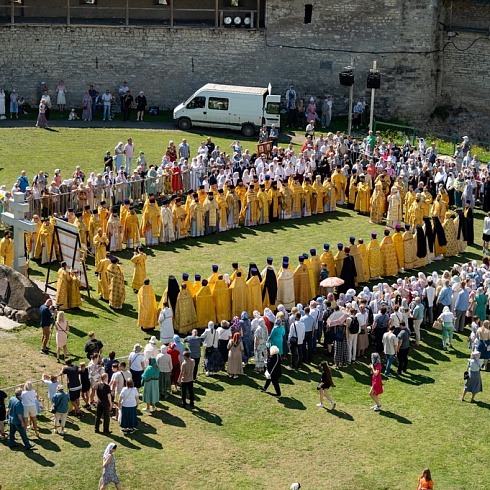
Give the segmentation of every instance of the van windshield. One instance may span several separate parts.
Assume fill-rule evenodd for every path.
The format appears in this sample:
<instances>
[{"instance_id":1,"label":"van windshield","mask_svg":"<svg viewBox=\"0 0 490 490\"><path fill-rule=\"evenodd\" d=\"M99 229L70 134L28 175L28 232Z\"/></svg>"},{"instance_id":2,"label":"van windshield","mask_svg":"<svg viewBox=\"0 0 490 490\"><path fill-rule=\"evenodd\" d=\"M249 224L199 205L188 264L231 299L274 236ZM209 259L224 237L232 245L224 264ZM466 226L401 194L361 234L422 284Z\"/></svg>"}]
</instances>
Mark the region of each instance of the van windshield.
<instances>
[{"instance_id":1,"label":"van windshield","mask_svg":"<svg viewBox=\"0 0 490 490\"><path fill-rule=\"evenodd\" d=\"M266 112L269 114L280 114L280 106L279 102L268 102L266 108Z\"/></svg>"},{"instance_id":2,"label":"van windshield","mask_svg":"<svg viewBox=\"0 0 490 490\"><path fill-rule=\"evenodd\" d=\"M194 98L186 105L187 110L188 109L194 109L205 108L206 101L206 97L199 96Z\"/></svg>"}]
</instances>

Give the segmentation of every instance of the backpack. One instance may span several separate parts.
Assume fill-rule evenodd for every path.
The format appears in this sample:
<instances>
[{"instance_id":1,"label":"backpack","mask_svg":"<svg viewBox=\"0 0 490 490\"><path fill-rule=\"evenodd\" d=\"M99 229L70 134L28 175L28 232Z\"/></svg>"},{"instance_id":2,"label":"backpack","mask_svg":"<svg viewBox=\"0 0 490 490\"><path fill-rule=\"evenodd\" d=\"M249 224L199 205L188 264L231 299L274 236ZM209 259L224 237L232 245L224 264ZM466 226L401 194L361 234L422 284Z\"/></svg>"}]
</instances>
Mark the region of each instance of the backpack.
<instances>
[{"instance_id":1,"label":"backpack","mask_svg":"<svg viewBox=\"0 0 490 490\"><path fill-rule=\"evenodd\" d=\"M353 335L358 334L359 332L359 322L357 318L358 317L351 317L350 320L349 329L349 333Z\"/></svg>"},{"instance_id":2,"label":"backpack","mask_svg":"<svg viewBox=\"0 0 490 490\"><path fill-rule=\"evenodd\" d=\"M86 348L87 350L87 358L90 359L92 355L99 352L99 345L97 340L96 339L92 339L88 344Z\"/></svg>"}]
</instances>

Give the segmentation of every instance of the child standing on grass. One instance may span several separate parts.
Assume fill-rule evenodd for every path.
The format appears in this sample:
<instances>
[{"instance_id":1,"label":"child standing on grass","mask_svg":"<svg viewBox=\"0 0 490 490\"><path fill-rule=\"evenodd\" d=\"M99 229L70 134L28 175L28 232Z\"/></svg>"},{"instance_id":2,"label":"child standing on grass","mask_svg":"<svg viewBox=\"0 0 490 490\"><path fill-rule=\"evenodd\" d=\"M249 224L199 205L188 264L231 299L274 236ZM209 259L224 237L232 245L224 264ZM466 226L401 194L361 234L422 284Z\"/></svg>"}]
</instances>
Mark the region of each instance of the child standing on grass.
<instances>
[{"instance_id":1,"label":"child standing on grass","mask_svg":"<svg viewBox=\"0 0 490 490\"><path fill-rule=\"evenodd\" d=\"M89 398L90 386L89 372L85 362L80 362L79 367L79 373L81 385L82 386L81 391L81 395L85 403L84 408L88 409L90 406Z\"/></svg>"},{"instance_id":2,"label":"child standing on grass","mask_svg":"<svg viewBox=\"0 0 490 490\"><path fill-rule=\"evenodd\" d=\"M376 404L370 410L379 411L382 405L379 402L378 396L383 393L382 379L381 374L382 367L380 355L376 352L371 354L371 362L370 367L372 374L372 385L369 394Z\"/></svg>"},{"instance_id":3,"label":"child standing on grass","mask_svg":"<svg viewBox=\"0 0 490 490\"><path fill-rule=\"evenodd\" d=\"M317 388L320 394L320 402L316 405L323 408L323 400L324 396L329 400L333 410L336 406L336 404L330 396L328 390L332 387L336 387L332 379L331 372L329 367L326 361L322 361L319 366L319 368L321 371L321 381Z\"/></svg>"}]
</instances>

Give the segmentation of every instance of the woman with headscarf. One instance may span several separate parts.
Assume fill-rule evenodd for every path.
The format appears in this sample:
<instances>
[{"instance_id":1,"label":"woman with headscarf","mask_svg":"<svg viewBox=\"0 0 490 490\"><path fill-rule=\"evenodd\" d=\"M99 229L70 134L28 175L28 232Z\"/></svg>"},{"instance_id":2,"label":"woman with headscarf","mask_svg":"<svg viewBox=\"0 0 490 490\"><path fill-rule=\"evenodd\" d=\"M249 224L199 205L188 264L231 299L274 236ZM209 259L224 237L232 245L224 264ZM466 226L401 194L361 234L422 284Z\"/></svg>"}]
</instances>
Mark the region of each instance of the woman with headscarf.
<instances>
[{"instance_id":1,"label":"woman with headscarf","mask_svg":"<svg viewBox=\"0 0 490 490\"><path fill-rule=\"evenodd\" d=\"M344 320L343 322L333 327L334 337L334 363L333 368L341 368L347 362L348 358L347 338L346 336L347 332L347 328ZM338 305L335 309L335 312L340 312L340 308ZM343 315L346 312L342 311Z\"/></svg>"},{"instance_id":2,"label":"woman with headscarf","mask_svg":"<svg viewBox=\"0 0 490 490\"><path fill-rule=\"evenodd\" d=\"M107 446L104 452L103 459L103 469L102 476L99 482L99 490L105 490L110 483L114 483L117 490L121 490L121 486L116 470L116 460L114 454L117 448L117 446L114 442L110 442Z\"/></svg>"},{"instance_id":3,"label":"woman with headscarf","mask_svg":"<svg viewBox=\"0 0 490 490\"><path fill-rule=\"evenodd\" d=\"M268 332L267 328L263 319L259 317L257 327L254 332L254 343L255 371L260 372L264 371L266 361L267 357L267 346Z\"/></svg>"},{"instance_id":4,"label":"woman with headscarf","mask_svg":"<svg viewBox=\"0 0 490 490\"><path fill-rule=\"evenodd\" d=\"M284 353L283 348L283 344L284 338L286 334L285 329L285 318L283 313L279 312L276 316L274 327L272 329L268 340L270 349L275 345L278 349L280 357L283 357Z\"/></svg>"},{"instance_id":5,"label":"woman with headscarf","mask_svg":"<svg viewBox=\"0 0 490 490\"><path fill-rule=\"evenodd\" d=\"M125 381L126 386L122 388L118 402L120 414L121 414L120 423L121 431L133 434L138 426L137 409L139 401L139 394L137 388L135 388L133 380L130 378Z\"/></svg>"},{"instance_id":6,"label":"woman with headscarf","mask_svg":"<svg viewBox=\"0 0 490 490\"><path fill-rule=\"evenodd\" d=\"M380 411L381 405L379 402L378 396L383 393L382 377L381 374L382 370L381 357L376 351L371 354L371 362L370 367L372 375L372 383L371 388L369 394L376 404L370 408L375 411Z\"/></svg>"},{"instance_id":7,"label":"woman with headscarf","mask_svg":"<svg viewBox=\"0 0 490 490\"><path fill-rule=\"evenodd\" d=\"M465 372L465 383L462 395L460 399L463 402L466 395L469 391L472 394L470 402L475 404L475 396L483 390L482 386L481 375L480 371L483 363L480 359L480 352L476 351L472 351L469 358L468 362L468 366L467 375Z\"/></svg>"},{"instance_id":8,"label":"woman with headscarf","mask_svg":"<svg viewBox=\"0 0 490 490\"><path fill-rule=\"evenodd\" d=\"M271 383L272 383L275 389L275 396L280 397L281 395L281 391L279 383L279 380L282 374L281 358L280 357L278 348L276 346L272 346L270 350L270 355L267 360L266 381L264 386L261 391L265 392Z\"/></svg>"},{"instance_id":9,"label":"woman with headscarf","mask_svg":"<svg viewBox=\"0 0 490 490\"><path fill-rule=\"evenodd\" d=\"M232 337L228 342L227 349L228 347L228 361L227 370L229 377L236 379L239 375L243 374L242 358L243 352L243 344L240 339L240 333L235 332Z\"/></svg>"},{"instance_id":10,"label":"woman with headscarf","mask_svg":"<svg viewBox=\"0 0 490 490\"><path fill-rule=\"evenodd\" d=\"M113 158L116 172L118 173L120 168L122 167L123 163L124 146L123 142L119 142L114 149L114 154Z\"/></svg>"},{"instance_id":11,"label":"woman with headscarf","mask_svg":"<svg viewBox=\"0 0 490 490\"><path fill-rule=\"evenodd\" d=\"M158 312L160 312L163 308L164 303L168 303L171 309L174 316L175 316L176 306L177 300L180 290L180 288L177 280L174 275L169 275L167 287L164 292L161 299Z\"/></svg>"},{"instance_id":12,"label":"woman with headscarf","mask_svg":"<svg viewBox=\"0 0 490 490\"><path fill-rule=\"evenodd\" d=\"M274 325L275 319L275 317L270 308L265 308L264 311L263 319L267 328L268 334L271 332Z\"/></svg>"},{"instance_id":13,"label":"woman with headscarf","mask_svg":"<svg viewBox=\"0 0 490 490\"><path fill-rule=\"evenodd\" d=\"M247 365L249 358L253 356L254 349L253 348L253 336L251 327L251 323L248 317L248 313L245 311L243 311L239 323L242 334L243 352L242 361Z\"/></svg>"},{"instance_id":14,"label":"woman with headscarf","mask_svg":"<svg viewBox=\"0 0 490 490\"><path fill-rule=\"evenodd\" d=\"M181 357L180 352L177 348L176 342L171 342L168 347L167 353L171 356L172 360L171 382L174 386L176 391L178 391L178 380L180 375L181 367Z\"/></svg>"},{"instance_id":15,"label":"woman with headscarf","mask_svg":"<svg viewBox=\"0 0 490 490\"><path fill-rule=\"evenodd\" d=\"M479 317L482 322L486 320L486 313L488 298L484 293L483 287L479 287L475 296L473 302L476 306L474 314Z\"/></svg>"},{"instance_id":16,"label":"woman with headscarf","mask_svg":"<svg viewBox=\"0 0 490 490\"><path fill-rule=\"evenodd\" d=\"M210 321L207 328L201 336L205 350L204 363L206 374L206 376L212 376L223 368L223 360L218 348L219 336L212 321Z\"/></svg>"},{"instance_id":17,"label":"woman with headscarf","mask_svg":"<svg viewBox=\"0 0 490 490\"><path fill-rule=\"evenodd\" d=\"M454 322L455 318L453 313L450 310L449 306L444 306L443 311L437 319L441 322L442 328L442 341L443 349L447 351L447 341L449 338L449 346L452 347L452 343L454 330Z\"/></svg>"},{"instance_id":18,"label":"woman with headscarf","mask_svg":"<svg viewBox=\"0 0 490 490\"><path fill-rule=\"evenodd\" d=\"M143 408L143 410L152 412L156 410L156 404L159 399L159 380L160 372L157 365L155 357L151 356L149 360L149 365L145 370L142 376L143 388L143 392L142 401L146 404L146 408Z\"/></svg>"}]
</instances>

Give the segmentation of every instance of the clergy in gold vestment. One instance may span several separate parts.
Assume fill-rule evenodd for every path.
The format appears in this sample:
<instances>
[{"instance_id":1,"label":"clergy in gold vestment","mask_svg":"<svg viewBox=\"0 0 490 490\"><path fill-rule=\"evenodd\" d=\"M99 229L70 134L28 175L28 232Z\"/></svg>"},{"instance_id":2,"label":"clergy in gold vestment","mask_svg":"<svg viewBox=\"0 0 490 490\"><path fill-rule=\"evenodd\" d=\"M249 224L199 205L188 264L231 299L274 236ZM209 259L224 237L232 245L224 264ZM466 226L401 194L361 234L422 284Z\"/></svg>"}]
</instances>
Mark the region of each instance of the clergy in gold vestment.
<instances>
[{"instance_id":1,"label":"clergy in gold vestment","mask_svg":"<svg viewBox=\"0 0 490 490\"><path fill-rule=\"evenodd\" d=\"M75 270L70 270L69 294L69 305L70 309L76 309L82 307L82 301L80 291L81 284L79 271Z\"/></svg>"},{"instance_id":2,"label":"clergy in gold vestment","mask_svg":"<svg viewBox=\"0 0 490 490\"><path fill-rule=\"evenodd\" d=\"M123 225L123 242L126 243L126 249L136 249L140 245L140 241L139 222L138 217L135 212L134 206L129 206L129 212L126 216L125 221Z\"/></svg>"},{"instance_id":3,"label":"clergy in gold vestment","mask_svg":"<svg viewBox=\"0 0 490 490\"><path fill-rule=\"evenodd\" d=\"M259 277L259 271L255 268L251 268L252 276L246 281L248 287L250 300L249 304L248 315L253 316L253 310L262 311L262 294L261 285Z\"/></svg>"},{"instance_id":4,"label":"clergy in gold vestment","mask_svg":"<svg viewBox=\"0 0 490 490\"><path fill-rule=\"evenodd\" d=\"M292 218L293 194L293 193L289 186L284 184L281 187L279 191L280 193L280 204L281 210L280 215L280 219L287 220Z\"/></svg>"},{"instance_id":5,"label":"clergy in gold vestment","mask_svg":"<svg viewBox=\"0 0 490 490\"><path fill-rule=\"evenodd\" d=\"M232 185L230 185L226 194L227 214L227 225L228 229L233 229L238 227L239 223L240 209L240 205L238 196L235 191L235 187Z\"/></svg>"},{"instance_id":6,"label":"clergy in gold vestment","mask_svg":"<svg viewBox=\"0 0 490 490\"><path fill-rule=\"evenodd\" d=\"M259 203L259 217L258 224L265 224L269 223L269 207L270 199L268 195L265 190L265 184L261 184L258 191L257 196Z\"/></svg>"},{"instance_id":7,"label":"clergy in gold vestment","mask_svg":"<svg viewBox=\"0 0 490 490\"><path fill-rule=\"evenodd\" d=\"M413 185L410 185L408 191L405 196L404 201L404 221L408 223L409 223L410 219L409 220L411 206L415 200L416 199L416 195L413 189Z\"/></svg>"},{"instance_id":8,"label":"clergy in gold vestment","mask_svg":"<svg viewBox=\"0 0 490 490\"><path fill-rule=\"evenodd\" d=\"M147 277L146 269L146 265L147 255L143 251L142 247L138 247L130 261L134 264L134 270L132 282L132 288L135 292L139 292L139 289L143 286L144 282Z\"/></svg>"},{"instance_id":9,"label":"clergy in gold vestment","mask_svg":"<svg viewBox=\"0 0 490 490\"><path fill-rule=\"evenodd\" d=\"M445 257L455 256L459 253L459 249L457 237L457 234L452 216L452 212L447 212L444 221L442 225L445 233L446 239L447 240Z\"/></svg>"},{"instance_id":10,"label":"clergy in gold vestment","mask_svg":"<svg viewBox=\"0 0 490 490\"><path fill-rule=\"evenodd\" d=\"M154 329L158 325L156 301L155 293L153 288L150 284L150 281L147 277L138 292L138 316L137 325L143 329Z\"/></svg>"},{"instance_id":11,"label":"clergy in gold vestment","mask_svg":"<svg viewBox=\"0 0 490 490\"><path fill-rule=\"evenodd\" d=\"M429 190L427 186L426 187L425 185L424 190L421 194L421 198L423 199L423 217L431 217L432 204L433 200L432 195Z\"/></svg>"},{"instance_id":12,"label":"clergy in gold vestment","mask_svg":"<svg viewBox=\"0 0 490 490\"><path fill-rule=\"evenodd\" d=\"M34 258L35 251L37 242L37 238L42 227L42 223L38 215L33 215L32 222L37 223L37 228L35 232L31 233L26 233L25 235L26 241L26 245L29 258Z\"/></svg>"},{"instance_id":13,"label":"clergy in gold vestment","mask_svg":"<svg viewBox=\"0 0 490 490\"><path fill-rule=\"evenodd\" d=\"M105 301L109 301L109 290L107 274L107 269L111 262L110 259L110 252L106 252L105 258L99 261L95 271L98 278L98 291L99 297Z\"/></svg>"},{"instance_id":14,"label":"clergy in gold vestment","mask_svg":"<svg viewBox=\"0 0 490 490\"><path fill-rule=\"evenodd\" d=\"M303 254L304 260L303 264L307 267L310 281L310 286L311 294L314 295L315 293L315 279L313 273L313 268L310 260L308 254L305 253Z\"/></svg>"},{"instance_id":15,"label":"clergy in gold vestment","mask_svg":"<svg viewBox=\"0 0 490 490\"><path fill-rule=\"evenodd\" d=\"M189 274L187 273L183 273L182 276L182 284L186 284L186 288L191 292L191 295L194 299L196 291L194 291L194 286L189 280ZM200 285L199 290L201 287Z\"/></svg>"},{"instance_id":16,"label":"clergy in gold vestment","mask_svg":"<svg viewBox=\"0 0 490 490\"><path fill-rule=\"evenodd\" d=\"M67 310L70 308L69 301L69 293L71 277L68 271L66 262L61 262L60 267L57 274L56 295L55 303L60 306L57 308L60 310Z\"/></svg>"},{"instance_id":17,"label":"clergy in gold vestment","mask_svg":"<svg viewBox=\"0 0 490 490\"><path fill-rule=\"evenodd\" d=\"M218 192L218 196L216 200L218 204L219 222L218 231L225 231L228 229L227 218L227 209L228 207L225 195L224 194L224 190L220 189Z\"/></svg>"},{"instance_id":18,"label":"clergy in gold vestment","mask_svg":"<svg viewBox=\"0 0 490 490\"><path fill-rule=\"evenodd\" d=\"M335 271L333 275L328 277L336 276L334 277L340 277L341 271L343 266L343 262L345 257L344 247L342 243L338 243L340 244L337 244L338 250L334 257L335 265Z\"/></svg>"},{"instance_id":19,"label":"clergy in gold vestment","mask_svg":"<svg viewBox=\"0 0 490 490\"><path fill-rule=\"evenodd\" d=\"M175 329L181 334L186 334L196 327L197 329L197 317L193 299L191 293L187 289L185 284L181 284L181 289L178 295L175 308L174 321Z\"/></svg>"},{"instance_id":20,"label":"clergy in gold vestment","mask_svg":"<svg viewBox=\"0 0 490 490\"><path fill-rule=\"evenodd\" d=\"M208 325L209 320L216 324L216 312L212 293L207 281L203 279L202 286L199 291L197 291L195 295L195 299L197 319L197 328L203 328Z\"/></svg>"},{"instance_id":21,"label":"clergy in gold vestment","mask_svg":"<svg viewBox=\"0 0 490 490\"><path fill-rule=\"evenodd\" d=\"M82 216L82 212L77 212L76 215L76 219L74 224L77 226L82 247L87 248L88 242L88 230Z\"/></svg>"},{"instance_id":22,"label":"clergy in gold vestment","mask_svg":"<svg viewBox=\"0 0 490 490\"><path fill-rule=\"evenodd\" d=\"M290 309L295 306L295 290L294 275L292 271L291 271L287 262L283 262L282 267L279 271L277 279L277 304L283 304L286 309Z\"/></svg>"},{"instance_id":23,"label":"clergy in gold vestment","mask_svg":"<svg viewBox=\"0 0 490 490\"><path fill-rule=\"evenodd\" d=\"M352 170L352 174L350 177L349 183L348 208L350 209L354 209L356 200L357 188L357 186L359 182L359 178L357 175L357 171L355 168Z\"/></svg>"},{"instance_id":24,"label":"clergy in gold vestment","mask_svg":"<svg viewBox=\"0 0 490 490\"><path fill-rule=\"evenodd\" d=\"M204 220L205 210L203 204L199 201L198 194L194 192L193 196L193 200L189 206L189 211L187 217L187 225L189 230L192 237L204 236Z\"/></svg>"},{"instance_id":25,"label":"clergy in gold vestment","mask_svg":"<svg viewBox=\"0 0 490 490\"><path fill-rule=\"evenodd\" d=\"M360 213L360 214L367 215L369 212L371 193L369 184L366 182L364 174L359 175L359 182L357 185L357 193L355 203L354 210Z\"/></svg>"},{"instance_id":26,"label":"clergy in gold vestment","mask_svg":"<svg viewBox=\"0 0 490 490\"><path fill-rule=\"evenodd\" d=\"M12 268L14 257L14 241L11 237L10 231L6 231L3 238L0 241L0 263Z\"/></svg>"},{"instance_id":27,"label":"clergy in gold vestment","mask_svg":"<svg viewBox=\"0 0 490 490\"><path fill-rule=\"evenodd\" d=\"M384 237L380 245L380 247L383 265L383 276L396 276L398 272L398 263L394 244L392 239L390 235L390 230L384 230Z\"/></svg>"},{"instance_id":28,"label":"clergy in gold vestment","mask_svg":"<svg viewBox=\"0 0 490 490\"><path fill-rule=\"evenodd\" d=\"M309 176L305 176L302 186L304 194L303 201L303 216L310 216L313 211L313 206L317 207L316 206L316 194L311 184L310 178Z\"/></svg>"},{"instance_id":29,"label":"clergy in gold vestment","mask_svg":"<svg viewBox=\"0 0 490 490\"><path fill-rule=\"evenodd\" d=\"M259 217L259 201L256 194L254 189L254 185L251 183L249 188L244 197L241 210L240 219L244 221L245 226L253 226L257 225ZM241 312L237 315L240 316ZM247 311L246 309L241 311Z\"/></svg>"},{"instance_id":30,"label":"clergy in gold vestment","mask_svg":"<svg viewBox=\"0 0 490 490\"><path fill-rule=\"evenodd\" d=\"M397 260L398 269L399 273L404 267L405 262L403 236L401 232L401 225L395 225L395 232L392 238L394 243Z\"/></svg>"},{"instance_id":31,"label":"clergy in gold vestment","mask_svg":"<svg viewBox=\"0 0 490 490\"><path fill-rule=\"evenodd\" d=\"M416 243L414 239L413 232L411 231L410 224L406 222L405 227L405 231L403 234L404 260L404 266L405 272L414 268L417 257L416 256Z\"/></svg>"},{"instance_id":32,"label":"clergy in gold vestment","mask_svg":"<svg viewBox=\"0 0 490 490\"><path fill-rule=\"evenodd\" d=\"M324 191L324 212L332 212L336 211L336 207L337 197L335 186L332 184L331 177L326 177L323 183Z\"/></svg>"},{"instance_id":33,"label":"clergy in gold vestment","mask_svg":"<svg viewBox=\"0 0 490 490\"><path fill-rule=\"evenodd\" d=\"M432 216L435 216L439 218L439 220L442 224L445 219L445 216L447 211L447 207L446 202L442 200L442 196L439 192L439 194L437 194L436 199L433 203L432 206Z\"/></svg>"},{"instance_id":34,"label":"clergy in gold vestment","mask_svg":"<svg viewBox=\"0 0 490 490\"><path fill-rule=\"evenodd\" d=\"M102 228L102 223L98 215L98 212L96 208L93 213L90 216L89 226L88 227L89 231L89 235L91 238L91 243L92 253L96 254L96 249L93 240L98 231L99 228Z\"/></svg>"},{"instance_id":35,"label":"clergy in gold vestment","mask_svg":"<svg viewBox=\"0 0 490 490\"><path fill-rule=\"evenodd\" d=\"M315 215L316 214L322 214L324 211L324 201L325 193L326 191L321 182L321 175L317 175L315 178L315 182L312 186L315 191L316 195L316 210L314 210Z\"/></svg>"},{"instance_id":36,"label":"clergy in gold vestment","mask_svg":"<svg viewBox=\"0 0 490 490\"><path fill-rule=\"evenodd\" d=\"M363 272L364 276L364 281L369 283L370 279L370 275L369 260L367 248L365 243L363 239L359 239L357 248L361 259Z\"/></svg>"},{"instance_id":37,"label":"clergy in gold vestment","mask_svg":"<svg viewBox=\"0 0 490 490\"><path fill-rule=\"evenodd\" d=\"M330 250L330 246L327 242L325 245L324 243L324 251L320 257L320 262L326 264L328 272L329 272L329 277L337 277L336 273L335 262L333 254Z\"/></svg>"},{"instance_id":38,"label":"clergy in gold vestment","mask_svg":"<svg viewBox=\"0 0 490 490\"><path fill-rule=\"evenodd\" d=\"M396 225L401 223L403 215L402 212L402 202L401 197L397 188L393 187L391 190L391 194L387 197L388 205L387 217L386 220L387 226L394 228Z\"/></svg>"},{"instance_id":39,"label":"clergy in gold vestment","mask_svg":"<svg viewBox=\"0 0 490 490\"><path fill-rule=\"evenodd\" d=\"M103 232L101 226L97 231L92 240L94 246L95 252L95 263L96 271L99 262L105 258L106 254L107 247L109 244L109 240Z\"/></svg>"},{"instance_id":40,"label":"clergy in gold vestment","mask_svg":"<svg viewBox=\"0 0 490 490\"><path fill-rule=\"evenodd\" d=\"M120 219L124 230L127 217L129 215L130 211L130 200L128 199L124 199L123 205L120 209Z\"/></svg>"},{"instance_id":41,"label":"clergy in gold vestment","mask_svg":"<svg viewBox=\"0 0 490 490\"><path fill-rule=\"evenodd\" d=\"M230 292L228 286L224 280L222 275L220 275L215 283L214 288L212 294L216 315L217 322L220 323L224 320L229 320L232 318L231 313L231 301Z\"/></svg>"},{"instance_id":42,"label":"clergy in gold vestment","mask_svg":"<svg viewBox=\"0 0 490 490\"><path fill-rule=\"evenodd\" d=\"M304 256L298 257L299 263L297 267L294 272L294 284L295 302L300 303L304 305L308 305L310 300L312 299L312 295L310 283L310 279L307 267L304 264Z\"/></svg>"},{"instance_id":43,"label":"clergy in gold vestment","mask_svg":"<svg viewBox=\"0 0 490 490\"><path fill-rule=\"evenodd\" d=\"M98 208L98 214L102 224L102 227L105 234L107 231L107 227L109 216L109 211L106 206L106 202L102 200Z\"/></svg>"},{"instance_id":44,"label":"clergy in gold vestment","mask_svg":"<svg viewBox=\"0 0 490 490\"><path fill-rule=\"evenodd\" d=\"M335 188L336 196L336 205L343 205L345 197L345 191L347 184L347 180L342 169L338 164L335 171L332 175L331 180L332 183Z\"/></svg>"},{"instance_id":45,"label":"clergy in gold vestment","mask_svg":"<svg viewBox=\"0 0 490 490\"><path fill-rule=\"evenodd\" d=\"M320 288L319 284L320 280L321 262L319 257L317 256L316 249L310 249L311 258L310 260L312 267L314 283L314 288L312 288L312 292L314 296L319 296Z\"/></svg>"},{"instance_id":46,"label":"clergy in gold vestment","mask_svg":"<svg viewBox=\"0 0 490 490\"><path fill-rule=\"evenodd\" d=\"M109 262L111 262L107 268L107 274L109 294L109 304L111 308L116 309L122 309L125 299L125 294L124 275L121 267L118 263L117 257L111 257Z\"/></svg>"},{"instance_id":47,"label":"clergy in gold vestment","mask_svg":"<svg viewBox=\"0 0 490 490\"><path fill-rule=\"evenodd\" d=\"M304 193L303 189L300 184L298 178L294 177L293 183L289 186L292 192L292 219L301 218L302 214L304 199Z\"/></svg>"},{"instance_id":48,"label":"clergy in gold vestment","mask_svg":"<svg viewBox=\"0 0 490 490\"><path fill-rule=\"evenodd\" d=\"M110 242L109 246L111 252L122 251L122 238L123 232L121 223L118 215L117 211L112 213L110 218L107 224L107 236Z\"/></svg>"},{"instance_id":49,"label":"clergy in gold vestment","mask_svg":"<svg viewBox=\"0 0 490 490\"><path fill-rule=\"evenodd\" d=\"M383 215L385 211L385 196L382 183L378 181L375 185L374 190L370 202L371 207L370 212L370 223L373 223L377 224L381 223Z\"/></svg>"},{"instance_id":50,"label":"clergy in gold vestment","mask_svg":"<svg viewBox=\"0 0 490 490\"><path fill-rule=\"evenodd\" d=\"M416 194L415 201L412 203L408 212L408 222L413 229L418 225L423 225L424 209L423 203L420 192L419 194Z\"/></svg>"},{"instance_id":51,"label":"clergy in gold vestment","mask_svg":"<svg viewBox=\"0 0 490 490\"><path fill-rule=\"evenodd\" d=\"M145 237L145 242L147 246L153 245L157 245L159 242L160 231L161 221L161 215L158 207L154 198L149 200L148 205L142 214L142 220L140 230L140 235L142 238Z\"/></svg>"},{"instance_id":52,"label":"clergy in gold vestment","mask_svg":"<svg viewBox=\"0 0 490 490\"><path fill-rule=\"evenodd\" d=\"M219 271L219 266L217 265L212 265L212 275L208 278L208 282L210 289L211 287L211 292L213 291L214 285L218 279L221 274L217 271Z\"/></svg>"},{"instance_id":53,"label":"clergy in gold vestment","mask_svg":"<svg viewBox=\"0 0 490 490\"><path fill-rule=\"evenodd\" d=\"M205 214L205 236L218 231L219 221L219 209L218 204L214 196L213 192L209 191L208 196L203 203Z\"/></svg>"},{"instance_id":54,"label":"clergy in gold vestment","mask_svg":"<svg viewBox=\"0 0 490 490\"><path fill-rule=\"evenodd\" d=\"M360 283L365 282L364 268L363 266L361 257L357 246L355 243L355 237L349 237L350 244L349 246L350 250L350 254L354 259L356 271L355 283L356 285Z\"/></svg>"},{"instance_id":55,"label":"clergy in gold vestment","mask_svg":"<svg viewBox=\"0 0 490 490\"><path fill-rule=\"evenodd\" d=\"M239 271L230 286L231 302L231 317L237 316L240 317L243 311L249 311L250 297L248 286L244 278Z\"/></svg>"},{"instance_id":56,"label":"clergy in gold vestment","mask_svg":"<svg viewBox=\"0 0 490 490\"><path fill-rule=\"evenodd\" d=\"M371 279L379 278L383 272L383 265L379 243L377 239L377 233L371 233L371 240L367 247L369 263L370 275Z\"/></svg>"}]
</instances>

